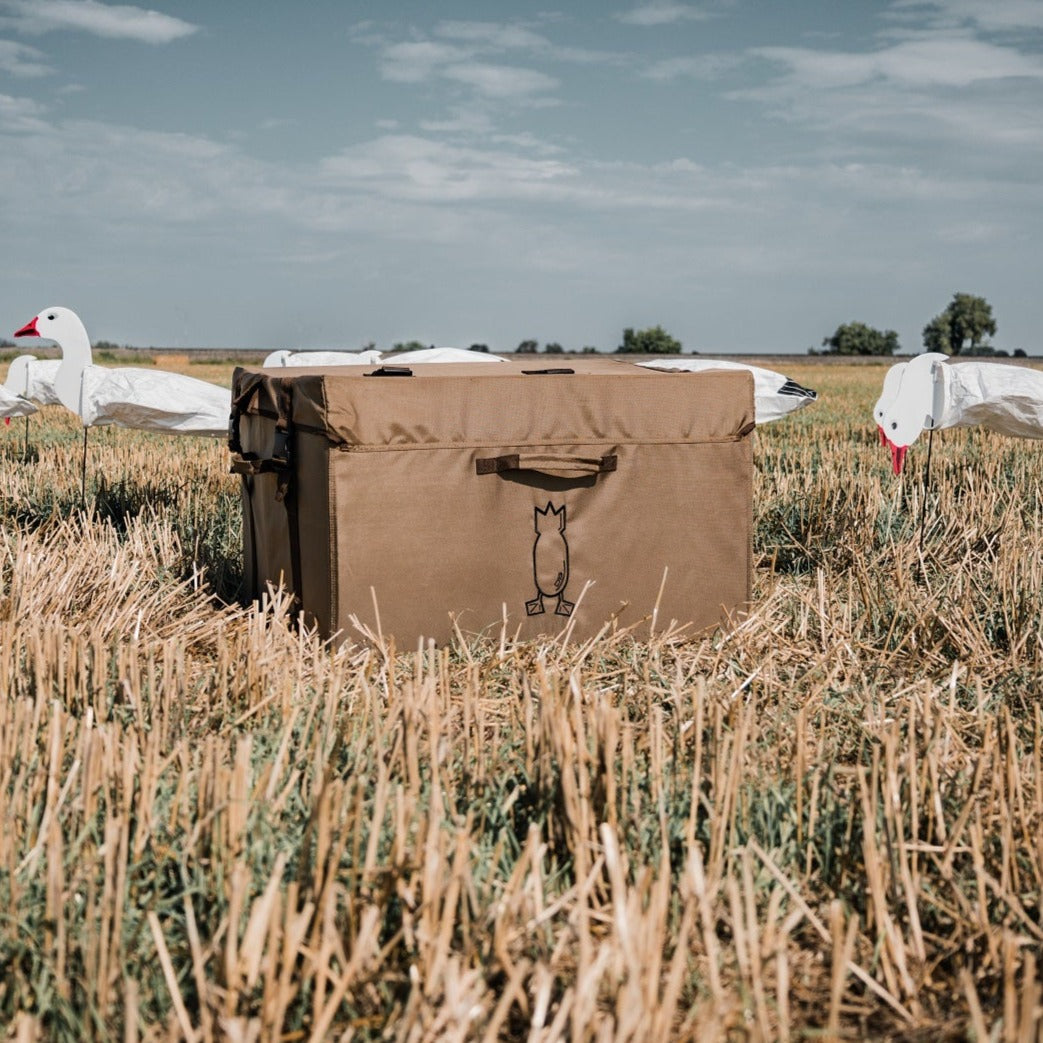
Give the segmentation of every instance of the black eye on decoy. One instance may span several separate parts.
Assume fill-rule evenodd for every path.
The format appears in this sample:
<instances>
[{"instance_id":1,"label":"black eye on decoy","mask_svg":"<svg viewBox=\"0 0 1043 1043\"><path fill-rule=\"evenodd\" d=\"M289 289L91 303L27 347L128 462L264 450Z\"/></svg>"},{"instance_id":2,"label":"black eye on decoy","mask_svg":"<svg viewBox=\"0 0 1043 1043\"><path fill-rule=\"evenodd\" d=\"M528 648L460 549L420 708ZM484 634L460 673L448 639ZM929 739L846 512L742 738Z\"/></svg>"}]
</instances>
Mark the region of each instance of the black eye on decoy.
<instances>
[{"instance_id":1,"label":"black eye on decoy","mask_svg":"<svg viewBox=\"0 0 1043 1043\"><path fill-rule=\"evenodd\" d=\"M891 424L892 430L898 429L897 428L897 422L892 422L892 426Z\"/></svg>"},{"instance_id":2,"label":"black eye on decoy","mask_svg":"<svg viewBox=\"0 0 1043 1043\"><path fill-rule=\"evenodd\" d=\"M57 317L56 316L55 314L50 314L46 316L48 320L53 320Z\"/></svg>"}]
</instances>

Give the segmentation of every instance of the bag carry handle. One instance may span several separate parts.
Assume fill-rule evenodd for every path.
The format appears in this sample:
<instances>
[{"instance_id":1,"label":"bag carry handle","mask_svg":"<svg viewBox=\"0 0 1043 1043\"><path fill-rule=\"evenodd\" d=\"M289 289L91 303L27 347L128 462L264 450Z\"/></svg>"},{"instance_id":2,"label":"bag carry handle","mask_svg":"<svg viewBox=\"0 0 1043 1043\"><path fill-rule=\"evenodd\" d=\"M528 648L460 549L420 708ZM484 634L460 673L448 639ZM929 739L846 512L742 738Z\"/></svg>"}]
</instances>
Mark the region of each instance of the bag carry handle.
<instances>
[{"instance_id":1,"label":"bag carry handle","mask_svg":"<svg viewBox=\"0 0 1043 1043\"><path fill-rule=\"evenodd\" d=\"M607 455L597 458L539 453L518 453L476 459L476 475L495 474L514 471L532 471L553 477L574 478L611 472L617 470L617 455Z\"/></svg>"}]
</instances>

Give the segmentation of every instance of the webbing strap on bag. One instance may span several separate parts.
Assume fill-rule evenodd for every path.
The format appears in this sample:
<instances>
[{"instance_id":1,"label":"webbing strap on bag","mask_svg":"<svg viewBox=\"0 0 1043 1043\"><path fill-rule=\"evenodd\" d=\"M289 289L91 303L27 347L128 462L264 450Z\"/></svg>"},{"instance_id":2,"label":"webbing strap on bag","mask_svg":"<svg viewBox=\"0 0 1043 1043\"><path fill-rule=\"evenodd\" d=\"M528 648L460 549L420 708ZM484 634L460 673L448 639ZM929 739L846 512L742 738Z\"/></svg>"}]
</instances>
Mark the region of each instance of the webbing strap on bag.
<instances>
[{"instance_id":1,"label":"webbing strap on bag","mask_svg":"<svg viewBox=\"0 0 1043 1043\"><path fill-rule=\"evenodd\" d=\"M288 379L271 377L263 374L253 373L246 376L240 385L239 394L233 399L230 417L228 443L232 458L230 471L243 476L244 495L252 499L254 491L252 476L271 473L277 476L275 500L283 503L287 513L292 591L298 603L302 603L300 552L299 515L296 491L292 482L293 464L292 385ZM272 452L268 458L243 449L240 432L240 420L266 381L272 392L276 406L275 434Z\"/></svg>"},{"instance_id":2,"label":"webbing strap on bag","mask_svg":"<svg viewBox=\"0 0 1043 1043\"><path fill-rule=\"evenodd\" d=\"M288 489L292 467L292 391L288 381L259 374L249 374L242 382L239 393L232 401L229 428L228 444L232 455L231 472L245 475L277 473L280 477L276 499L283 500ZM269 381L274 395L276 410L276 428L272 455L263 458L257 453L243 451L240 432L240 421L265 381Z\"/></svg>"}]
</instances>

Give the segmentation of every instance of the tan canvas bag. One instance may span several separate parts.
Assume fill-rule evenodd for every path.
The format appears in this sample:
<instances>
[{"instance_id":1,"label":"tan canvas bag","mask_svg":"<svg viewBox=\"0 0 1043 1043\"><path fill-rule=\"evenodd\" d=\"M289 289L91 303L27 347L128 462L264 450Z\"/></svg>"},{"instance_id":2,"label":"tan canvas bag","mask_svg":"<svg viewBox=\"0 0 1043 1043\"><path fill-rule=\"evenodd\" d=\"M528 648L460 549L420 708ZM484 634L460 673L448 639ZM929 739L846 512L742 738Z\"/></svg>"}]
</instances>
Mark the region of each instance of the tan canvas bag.
<instances>
[{"instance_id":1,"label":"tan canvas bag","mask_svg":"<svg viewBox=\"0 0 1043 1043\"><path fill-rule=\"evenodd\" d=\"M449 642L455 629L522 637L563 634L584 641L606 625L631 626L640 638L675 621L696 630L719 623L749 601L751 571L753 383L748 372L657 372L616 360L576 360L551 368L535 362L349 367L294 372L236 369L233 386L232 467L243 475L244 553L248 594L282 582L295 591L305 616L327 635L354 639L367 629L411 648L421 639Z\"/></svg>"}]
</instances>

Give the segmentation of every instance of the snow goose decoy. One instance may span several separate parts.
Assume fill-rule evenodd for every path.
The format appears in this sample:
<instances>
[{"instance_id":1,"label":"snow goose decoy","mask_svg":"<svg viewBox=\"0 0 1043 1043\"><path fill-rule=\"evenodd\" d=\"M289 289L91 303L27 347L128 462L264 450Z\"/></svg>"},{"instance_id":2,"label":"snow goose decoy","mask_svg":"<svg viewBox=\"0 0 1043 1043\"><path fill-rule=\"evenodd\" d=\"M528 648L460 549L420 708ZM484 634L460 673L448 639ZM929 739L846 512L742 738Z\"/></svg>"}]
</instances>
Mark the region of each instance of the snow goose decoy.
<instances>
[{"instance_id":1,"label":"snow goose decoy","mask_svg":"<svg viewBox=\"0 0 1043 1043\"><path fill-rule=\"evenodd\" d=\"M817 392L803 386L779 373L765 368L729 361L695 358L661 359L636 363L645 368L670 371L699 372L715 370L744 370L752 373L754 378L755 422L759 425L776 420L805 407L817 399Z\"/></svg>"},{"instance_id":2,"label":"snow goose decoy","mask_svg":"<svg viewBox=\"0 0 1043 1043\"><path fill-rule=\"evenodd\" d=\"M347 365L371 365L381 362L381 351L367 349L356 352L326 351L301 351L279 350L271 352L262 363L263 368L292 367L323 367Z\"/></svg>"},{"instance_id":3,"label":"snow goose decoy","mask_svg":"<svg viewBox=\"0 0 1043 1043\"><path fill-rule=\"evenodd\" d=\"M938 353L927 353L914 358L903 367L899 386L890 403L882 405L877 420L891 453L894 473L901 474L907 451L923 430L933 431L947 428L980 425L990 430L1020 438L1043 439L1043 373L1026 367L975 361L950 363L948 356Z\"/></svg>"},{"instance_id":4,"label":"snow goose decoy","mask_svg":"<svg viewBox=\"0 0 1043 1043\"><path fill-rule=\"evenodd\" d=\"M59 359L39 359L32 355L18 355L10 364L4 385L8 390L39 405L55 405L60 403L54 388L54 381L60 363Z\"/></svg>"},{"instance_id":5,"label":"snow goose decoy","mask_svg":"<svg viewBox=\"0 0 1043 1043\"><path fill-rule=\"evenodd\" d=\"M33 403L9 390L6 386L0 384L0 416L5 422L9 422L12 418L25 417L37 412L37 408Z\"/></svg>"},{"instance_id":6,"label":"snow goose decoy","mask_svg":"<svg viewBox=\"0 0 1043 1043\"><path fill-rule=\"evenodd\" d=\"M231 390L211 383L168 371L126 367L106 368L93 365L90 342L82 322L72 310L61 307L44 309L13 336L31 336L55 341L63 353L53 384L60 403L80 417L85 427L107 425L166 433L227 437Z\"/></svg>"},{"instance_id":7,"label":"snow goose decoy","mask_svg":"<svg viewBox=\"0 0 1043 1043\"><path fill-rule=\"evenodd\" d=\"M505 361L501 357L483 352L451 347L434 347L392 354L383 359L386 364L397 366L419 363L496 363Z\"/></svg>"},{"instance_id":8,"label":"snow goose decoy","mask_svg":"<svg viewBox=\"0 0 1043 1043\"><path fill-rule=\"evenodd\" d=\"M8 391L39 406L60 404L54 389L54 380L60 361L51 359L41 360L32 355L20 355L11 361L3 387ZM28 459L29 449L29 420L26 414L25 421L25 442L24 455ZM9 417L5 422L10 423Z\"/></svg>"}]
</instances>

